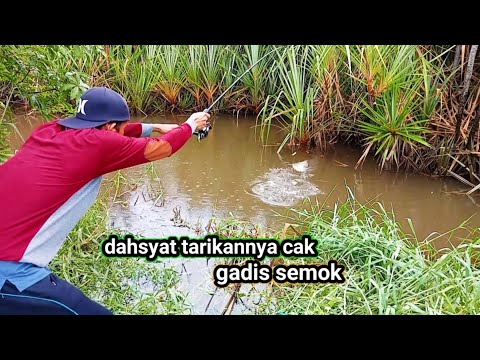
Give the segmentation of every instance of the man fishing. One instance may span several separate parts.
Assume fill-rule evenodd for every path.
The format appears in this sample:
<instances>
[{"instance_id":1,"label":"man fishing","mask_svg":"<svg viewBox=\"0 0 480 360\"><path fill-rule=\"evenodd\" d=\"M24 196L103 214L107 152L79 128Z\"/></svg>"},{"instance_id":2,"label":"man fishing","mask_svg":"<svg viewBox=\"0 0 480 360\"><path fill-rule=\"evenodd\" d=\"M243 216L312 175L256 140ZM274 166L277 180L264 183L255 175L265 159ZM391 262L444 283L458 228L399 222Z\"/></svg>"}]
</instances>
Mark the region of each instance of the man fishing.
<instances>
[{"instance_id":1,"label":"man fishing","mask_svg":"<svg viewBox=\"0 0 480 360\"><path fill-rule=\"evenodd\" d=\"M53 314L112 315L111 311L89 298L73 285L55 275L48 269L48 265L58 252L70 232L96 200L103 175L118 170L170 157L182 148L194 133L202 133L210 116L207 111L194 113L183 124L147 124L130 122L129 108L124 98L116 92L104 87L96 87L88 90L81 97L75 117L52 121L37 128L15 155L0 166L0 198L2 206L0 212L0 314ZM161 133L160 137L149 137L154 130Z\"/></svg>"}]
</instances>

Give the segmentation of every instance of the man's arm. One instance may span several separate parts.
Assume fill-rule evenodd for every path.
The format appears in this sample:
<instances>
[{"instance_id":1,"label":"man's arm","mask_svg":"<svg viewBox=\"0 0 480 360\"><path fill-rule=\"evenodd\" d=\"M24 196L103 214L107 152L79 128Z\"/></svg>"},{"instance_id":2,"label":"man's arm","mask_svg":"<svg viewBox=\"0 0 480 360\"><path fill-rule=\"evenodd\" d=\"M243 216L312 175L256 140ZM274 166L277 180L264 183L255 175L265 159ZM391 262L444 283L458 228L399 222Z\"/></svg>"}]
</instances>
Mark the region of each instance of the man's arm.
<instances>
[{"instance_id":1,"label":"man's arm","mask_svg":"<svg viewBox=\"0 0 480 360\"><path fill-rule=\"evenodd\" d=\"M149 124L153 126L153 130L162 134L165 134L174 129L180 126L177 124Z\"/></svg>"},{"instance_id":2,"label":"man's arm","mask_svg":"<svg viewBox=\"0 0 480 360\"><path fill-rule=\"evenodd\" d=\"M210 115L206 113L193 113L186 122L180 125L161 136L154 138L139 138L127 136L112 132L98 132L100 144L100 154L101 158L98 171L98 175L102 175L114 171L161 159L172 155L178 151L191 138L194 131L198 128L204 128Z\"/></svg>"},{"instance_id":3,"label":"man's arm","mask_svg":"<svg viewBox=\"0 0 480 360\"><path fill-rule=\"evenodd\" d=\"M128 123L120 125L120 128L119 133L126 136L130 137L134 137L138 138L142 137L146 137L150 136L153 130L153 124L149 124L137 122L130 122L132 123Z\"/></svg>"},{"instance_id":4,"label":"man's arm","mask_svg":"<svg viewBox=\"0 0 480 360\"><path fill-rule=\"evenodd\" d=\"M165 134L174 129L180 126L177 124L154 124L146 123L135 122L131 123L128 123L120 127L120 133L126 136L133 137L149 137L153 131L159 132L161 134Z\"/></svg>"}]
</instances>

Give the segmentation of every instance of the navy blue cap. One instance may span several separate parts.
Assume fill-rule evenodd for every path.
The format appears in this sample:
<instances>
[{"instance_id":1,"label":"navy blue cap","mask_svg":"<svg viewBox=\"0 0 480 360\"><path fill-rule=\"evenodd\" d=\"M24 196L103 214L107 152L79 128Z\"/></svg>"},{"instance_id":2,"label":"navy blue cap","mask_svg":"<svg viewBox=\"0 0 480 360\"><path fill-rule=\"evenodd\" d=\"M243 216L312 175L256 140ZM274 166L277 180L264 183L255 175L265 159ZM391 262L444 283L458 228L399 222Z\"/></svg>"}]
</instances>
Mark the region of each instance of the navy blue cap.
<instances>
[{"instance_id":1,"label":"navy blue cap","mask_svg":"<svg viewBox=\"0 0 480 360\"><path fill-rule=\"evenodd\" d=\"M88 90L82 95L78 105L76 116L58 121L58 123L66 127L77 129L98 127L111 121L126 121L130 119L130 112L126 100L118 93L105 87L93 87Z\"/></svg>"}]
</instances>

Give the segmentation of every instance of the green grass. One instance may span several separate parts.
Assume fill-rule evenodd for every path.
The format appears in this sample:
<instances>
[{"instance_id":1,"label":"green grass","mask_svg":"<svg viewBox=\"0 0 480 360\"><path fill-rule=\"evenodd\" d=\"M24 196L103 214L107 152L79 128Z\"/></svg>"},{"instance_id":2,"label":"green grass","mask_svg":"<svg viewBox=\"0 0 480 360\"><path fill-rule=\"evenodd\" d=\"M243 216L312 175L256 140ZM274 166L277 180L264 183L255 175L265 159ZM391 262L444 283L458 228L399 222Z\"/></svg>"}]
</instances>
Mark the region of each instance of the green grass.
<instances>
[{"instance_id":1,"label":"green grass","mask_svg":"<svg viewBox=\"0 0 480 360\"><path fill-rule=\"evenodd\" d=\"M75 111L75 102L86 86L104 85L113 87L126 97L133 111L146 112L159 109L188 111L201 110L208 105L251 64L274 47L278 49L257 65L213 110L250 111L259 115L262 140L268 143L271 127L280 127L288 133L280 147L314 143L324 146L328 139L338 137L366 145L365 156L372 154L378 157L380 167L413 165L419 171L460 170L446 155L452 147L462 70L450 70L449 47L401 46L258 46L175 45L171 46L108 46L108 57L105 46L0 46L0 163L12 153L6 145L11 123L6 121L7 110L26 103L48 117ZM478 246L478 233L471 234L471 243L437 254L427 244L415 245L415 239L403 233L392 216L379 205L373 208L359 204L352 198L330 211L316 205L308 212L299 214L296 220L321 241L321 255L317 262L336 259L346 264L349 280L345 285L325 286L312 285L278 286L259 311L268 312L273 309L290 313L388 314L421 313L476 313L479 309L479 271L473 260ZM186 298L175 290L179 278L173 270L133 259L111 260L100 256L99 243L108 233L106 200L101 198L72 232L52 265L56 272L117 313L182 313L188 310ZM253 225L231 219L215 225L218 231L231 237L248 234L254 236L260 231ZM113 200L119 201L132 182L119 172L113 180ZM467 103L470 115L465 115L465 124L469 124L478 104L478 82L473 82ZM139 289L147 276L154 290L144 294ZM153 197L159 202L163 201L163 194L159 186Z\"/></svg>"},{"instance_id":2,"label":"green grass","mask_svg":"<svg viewBox=\"0 0 480 360\"><path fill-rule=\"evenodd\" d=\"M158 58L161 49L157 46L142 46L135 48L128 46L119 46L112 48L112 59L110 72L112 77L111 83L112 88L122 94L129 104L133 112L138 113L144 113L152 110L154 102L153 92L160 76Z\"/></svg>"},{"instance_id":3,"label":"green grass","mask_svg":"<svg viewBox=\"0 0 480 360\"><path fill-rule=\"evenodd\" d=\"M306 145L313 135L312 124L316 112L314 102L318 94L318 87L311 83L308 72L307 67L309 48L294 47L290 47L278 53L277 68L277 74L280 81L278 91L280 92L274 97L267 97L266 101L261 114L262 141L268 142L272 124L275 119L274 126L279 126L289 132L278 149L279 153L285 145Z\"/></svg>"},{"instance_id":4,"label":"green grass","mask_svg":"<svg viewBox=\"0 0 480 360\"><path fill-rule=\"evenodd\" d=\"M166 103L166 108L172 110L184 107L186 104L182 104L182 93L186 84L185 63L185 51L182 51L184 46L164 46L159 47L162 54L163 55L158 57L159 69L159 76L155 85L155 92L160 95Z\"/></svg>"},{"instance_id":5,"label":"green grass","mask_svg":"<svg viewBox=\"0 0 480 360\"><path fill-rule=\"evenodd\" d=\"M88 296L104 305L116 314L187 314L190 309L186 296L175 288L179 281L179 274L173 268L162 263L148 263L140 259L132 258L123 258L115 259L104 257L100 250L100 244L109 234L119 232L114 229L110 229L107 223L108 211L105 199L100 198L76 226L69 235L60 251L50 264L50 268L59 276L78 287Z\"/></svg>"},{"instance_id":6,"label":"green grass","mask_svg":"<svg viewBox=\"0 0 480 360\"><path fill-rule=\"evenodd\" d=\"M319 240L319 257L314 259L285 260L286 264L297 263L321 264L333 259L345 266L346 283L342 284L280 284L271 288L257 311L264 314L283 312L290 314L478 314L480 310L480 266L476 262L480 245L479 229L472 230L471 240L453 249L434 250L430 243L418 243L414 237L404 233L395 220L393 213L387 212L381 204L367 206L358 203L351 193L346 201L329 210L318 204L313 204L310 210L296 213L294 219L314 238Z\"/></svg>"},{"instance_id":7,"label":"green grass","mask_svg":"<svg viewBox=\"0 0 480 360\"><path fill-rule=\"evenodd\" d=\"M254 114L258 114L262 108L268 95L273 93L271 77L271 69L273 65L273 58L269 56L258 62L261 58L267 54L267 51L271 51L269 46L261 45L244 45L243 47L231 52L236 55L232 57L236 66L237 77L243 74L251 65L256 64L239 82L241 85L238 89L234 89L230 94L226 94L225 99L228 103L227 107L238 113L241 112L249 112ZM237 79L232 77L229 81L228 85Z\"/></svg>"},{"instance_id":8,"label":"green grass","mask_svg":"<svg viewBox=\"0 0 480 360\"><path fill-rule=\"evenodd\" d=\"M366 149L358 162L362 162L366 157L372 147L376 148L375 155L380 155L381 162L380 169L383 169L386 164L390 165L394 163L399 167L400 157L406 158L416 147L421 145L429 147L430 145L425 141L424 136L427 131L428 118L415 118L413 111L418 100L418 89L420 84L418 82L407 89L402 89L399 85L395 84L388 88L377 101L375 107L370 105L367 101L363 101L363 104L359 106L359 111L365 115L367 119L359 121L359 130L365 134Z\"/></svg>"},{"instance_id":9,"label":"green grass","mask_svg":"<svg viewBox=\"0 0 480 360\"><path fill-rule=\"evenodd\" d=\"M7 142L7 137L9 133L6 127L3 123L0 123L0 163L4 162L9 156L11 153L11 149L8 147Z\"/></svg>"},{"instance_id":10,"label":"green grass","mask_svg":"<svg viewBox=\"0 0 480 360\"><path fill-rule=\"evenodd\" d=\"M0 101L0 164L8 159L12 154L12 150L8 144L8 138L10 134L10 131L19 131L16 127L11 121L11 115L8 106L8 100L6 104L5 104Z\"/></svg>"},{"instance_id":11,"label":"green grass","mask_svg":"<svg viewBox=\"0 0 480 360\"><path fill-rule=\"evenodd\" d=\"M195 105L194 109L201 110L209 106L214 101L216 96L220 94L226 77L231 75L229 72L231 61L231 53L227 51L228 47L216 45L189 45L188 52L185 58L186 80L186 88L190 93L194 100Z\"/></svg>"},{"instance_id":12,"label":"green grass","mask_svg":"<svg viewBox=\"0 0 480 360\"><path fill-rule=\"evenodd\" d=\"M0 102L4 104L14 95L13 103L22 106L26 104L48 117L73 115L79 96L89 86L108 86L120 92L127 100L133 112L147 114L163 111L193 112L204 109L248 67L265 54L269 55L255 66L214 108L214 112L252 113L258 116L261 141L268 144L272 127L279 127L287 134L278 149L288 146L295 152L299 145L316 146L326 150L328 144L340 140L365 146L365 153L378 157L380 168L393 166L441 175L447 168L461 175L465 175L464 169L443 154L458 146L453 141L465 66L452 67L454 46L398 45L304 45L300 46L254 45L151 45L13 46L0 46ZM466 112L461 137L465 138L472 130L474 111L480 101L478 75L476 70L466 101ZM478 140L471 150L478 154ZM459 160L466 163L468 155L462 155ZM409 113L398 116L406 109Z\"/></svg>"},{"instance_id":13,"label":"green grass","mask_svg":"<svg viewBox=\"0 0 480 360\"><path fill-rule=\"evenodd\" d=\"M417 239L403 232L395 220L393 213L386 211L381 204L367 205L359 204L351 193L346 201L329 210L318 204L311 204L310 209L295 213L289 222L299 225L304 231L319 241L319 257L314 259L283 259L286 264L321 264L333 259L346 267L346 283L339 285L299 284L283 284L268 288L260 295L264 300L252 311L257 314L275 314L279 312L290 314L477 314L480 310L480 267L476 262L480 245L479 229L472 233L471 240L453 249L436 250L428 243L417 243ZM105 218L106 209L104 201L98 201L71 233L51 266L55 273L79 287L88 295L119 314L184 314L189 312L189 299L177 289L179 278L176 271L161 264L148 264L138 259L107 259L100 254L99 244L109 233ZM259 225L233 218L212 219L209 233L216 233L225 238L261 238L270 236ZM149 291L141 290L144 282L150 283ZM244 260L240 259L229 259L228 263Z\"/></svg>"}]
</instances>

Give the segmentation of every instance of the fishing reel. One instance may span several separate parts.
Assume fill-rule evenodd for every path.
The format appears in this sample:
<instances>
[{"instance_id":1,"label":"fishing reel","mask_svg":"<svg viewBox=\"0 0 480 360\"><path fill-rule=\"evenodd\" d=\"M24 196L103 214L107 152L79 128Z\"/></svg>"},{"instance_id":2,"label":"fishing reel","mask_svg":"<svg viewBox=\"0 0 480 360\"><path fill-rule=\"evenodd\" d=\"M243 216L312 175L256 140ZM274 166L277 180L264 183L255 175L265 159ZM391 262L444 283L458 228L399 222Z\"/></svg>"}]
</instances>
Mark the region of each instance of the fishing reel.
<instances>
[{"instance_id":1,"label":"fishing reel","mask_svg":"<svg viewBox=\"0 0 480 360\"><path fill-rule=\"evenodd\" d=\"M196 134L199 141L207 137L209 133L213 127L210 123L207 123L206 127L203 129L199 130Z\"/></svg>"},{"instance_id":2,"label":"fishing reel","mask_svg":"<svg viewBox=\"0 0 480 360\"><path fill-rule=\"evenodd\" d=\"M210 123L207 123L205 128L198 131L193 134L197 136L198 141L200 141L207 137L209 133L213 127ZM210 106L210 107L204 110L202 112L209 113L212 106Z\"/></svg>"}]
</instances>

